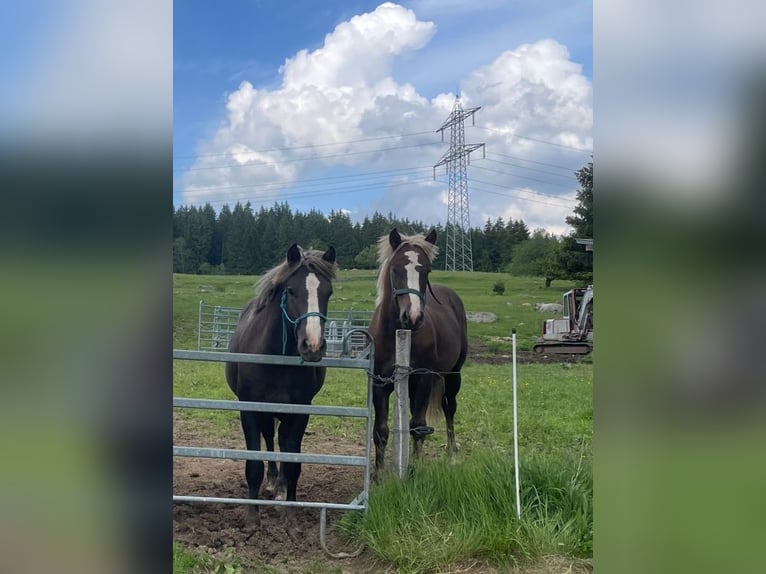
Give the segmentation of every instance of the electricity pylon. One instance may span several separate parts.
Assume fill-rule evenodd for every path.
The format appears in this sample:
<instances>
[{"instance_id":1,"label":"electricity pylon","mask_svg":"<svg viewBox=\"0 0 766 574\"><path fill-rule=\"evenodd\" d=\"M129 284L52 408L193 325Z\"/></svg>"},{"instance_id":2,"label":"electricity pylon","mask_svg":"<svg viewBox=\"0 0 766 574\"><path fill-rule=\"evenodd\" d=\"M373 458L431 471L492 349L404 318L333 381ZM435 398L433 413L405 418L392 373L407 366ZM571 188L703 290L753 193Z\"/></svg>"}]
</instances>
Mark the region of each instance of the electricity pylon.
<instances>
[{"instance_id":1,"label":"electricity pylon","mask_svg":"<svg viewBox=\"0 0 766 574\"><path fill-rule=\"evenodd\" d=\"M484 143L465 145L464 120L469 116L474 120L473 115L480 107L463 109L458 94L452 111L447 119L437 132L441 132L443 142L445 129L450 127L450 148L434 167L434 179L436 167L447 164L448 182L448 210L446 230L446 270L473 271L472 251L470 228L467 170L470 153L479 148L484 148Z\"/></svg>"}]
</instances>

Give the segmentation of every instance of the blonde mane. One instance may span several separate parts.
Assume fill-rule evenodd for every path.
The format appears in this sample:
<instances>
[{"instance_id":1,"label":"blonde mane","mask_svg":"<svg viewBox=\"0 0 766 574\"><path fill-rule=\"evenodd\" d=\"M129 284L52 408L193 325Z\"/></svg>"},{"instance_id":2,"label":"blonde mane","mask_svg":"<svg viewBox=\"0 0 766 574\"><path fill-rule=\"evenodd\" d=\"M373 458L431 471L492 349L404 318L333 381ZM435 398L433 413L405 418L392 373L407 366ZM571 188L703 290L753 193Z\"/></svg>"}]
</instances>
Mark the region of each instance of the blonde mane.
<instances>
[{"instance_id":1,"label":"blonde mane","mask_svg":"<svg viewBox=\"0 0 766 574\"><path fill-rule=\"evenodd\" d=\"M335 279L338 265L334 262L330 263L322 258L325 252L318 250L304 250L299 247L301 254L301 260L298 264L291 266L285 260L264 274L257 282L255 286L255 309L261 309L271 297L274 289L301 267L307 267L311 270L322 275L331 281Z\"/></svg>"},{"instance_id":2,"label":"blonde mane","mask_svg":"<svg viewBox=\"0 0 766 574\"><path fill-rule=\"evenodd\" d=\"M394 254L398 251L402 249L407 245L421 248L432 263L438 254L438 247L426 240L424 235L420 234L410 236L399 233L402 241L396 251L391 247L388 234L381 236L378 241L378 258L379 267L377 279L377 292L375 306L379 306L389 285L388 281L390 262Z\"/></svg>"}]
</instances>

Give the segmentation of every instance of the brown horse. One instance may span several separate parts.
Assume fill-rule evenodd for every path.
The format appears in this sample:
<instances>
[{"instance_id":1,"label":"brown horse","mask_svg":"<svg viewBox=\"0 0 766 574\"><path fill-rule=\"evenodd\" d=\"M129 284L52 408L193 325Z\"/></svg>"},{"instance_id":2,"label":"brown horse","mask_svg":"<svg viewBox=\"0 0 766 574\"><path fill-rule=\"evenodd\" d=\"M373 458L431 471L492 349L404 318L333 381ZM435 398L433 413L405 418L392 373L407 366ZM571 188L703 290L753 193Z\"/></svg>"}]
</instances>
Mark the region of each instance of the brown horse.
<instances>
[{"instance_id":1,"label":"brown horse","mask_svg":"<svg viewBox=\"0 0 766 574\"><path fill-rule=\"evenodd\" d=\"M335 250L332 246L326 251L303 251L294 243L287 251L286 260L265 274L256 285L256 295L240 313L238 325L229 343L229 352L301 356L305 362L320 362L325 349L324 325L337 267L335 263ZM228 362L225 367L226 380L240 401L309 404L323 385L327 369L316 367ZM241 410L240 417L248 450L261 450L261 435L269 452L274 450L275 419L279 419L278 438L280 451L299 453L309 414L276 414ZM281 462L278 473L276 463L268 462L267 492L272 492L276 500L295 501L297 484L302 464ZM257 499L264 474L263 461L246 460L245 473L251 499ZM258 506L252 504L249 517L259 524Z\"/></svg>"},{"instance_id":2,"label":"brown horse","mask_svg":"<svg viewBox=\"0 0 766 574\"><path fill-rule=\"evenodd\" d=\"M467 321L463 303L454 290L442 285L430 285L428 278L433 261L438 252L435 229L427 235L406 236L393 229L389 234L381 237L378 244L379 269L378 273L376 307L368 329L375 342L375 373L380 378L373 391L374 416L374 440L376 451L376 476L383 469L385 450L389 435L388 420L389 397L393 389L393 383L385 380L393 376L395 357L395 330L400 329L411 329L411 351L410 368L414 370L408 380L411 416L409 427L414 440L413 452L416 458L420 456L425 435L433 431L427 424L427 410L442 410L445 416L447 429L447 452L451 457L456 451L454 432L454 417L457 405L456 398L461 386L461 369L467 354ZM432 298L427 300L427 289L431 291Z\"/></svg>"}]
</instances>

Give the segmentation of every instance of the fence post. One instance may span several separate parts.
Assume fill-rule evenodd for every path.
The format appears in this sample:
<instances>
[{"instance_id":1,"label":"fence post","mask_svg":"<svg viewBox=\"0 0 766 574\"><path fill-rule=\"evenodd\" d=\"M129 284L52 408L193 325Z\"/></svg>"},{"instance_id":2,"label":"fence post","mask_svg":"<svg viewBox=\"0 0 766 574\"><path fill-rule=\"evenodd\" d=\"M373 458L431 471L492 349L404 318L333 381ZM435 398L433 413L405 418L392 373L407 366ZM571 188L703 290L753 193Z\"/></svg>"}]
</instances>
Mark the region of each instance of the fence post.
<instances>
[{"instance_id":1,"label":"fence post","mask_svg":"<svg viewBox=\"0 0 766 574\"><path fill-rule=\"evenodd\" d=\"M394 373L395 378L394 387L393 443L392 452L393 470L401 480L407 476L409 464L409 413L408 368L410 364L411 340L411 330L399 329L396 333L396 349Z\"/></svg>"}]
</instances>

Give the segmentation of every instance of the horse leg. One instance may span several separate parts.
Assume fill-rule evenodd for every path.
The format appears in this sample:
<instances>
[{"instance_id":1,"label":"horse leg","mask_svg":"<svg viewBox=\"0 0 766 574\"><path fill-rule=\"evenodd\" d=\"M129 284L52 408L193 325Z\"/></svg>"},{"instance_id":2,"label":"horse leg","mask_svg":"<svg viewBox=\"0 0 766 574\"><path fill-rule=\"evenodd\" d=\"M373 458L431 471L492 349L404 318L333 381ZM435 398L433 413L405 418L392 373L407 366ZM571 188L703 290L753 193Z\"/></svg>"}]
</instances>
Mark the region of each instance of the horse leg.
<instances>
[{"instance_id":1,"label":"horse leg","mask_svg":"<svg viewBox=\"0 0 766 574\"><path fill-rule=\"evenodd\" d=\"M260 423L261 434L263 435L267 450L274 453L274 439L276 419L271 415L266 415L260 414ZM273 496L276 490L278 471L277 464L273 461L267 461L267 468L266 482L264 486L264 493L268 494Z\"/></svg>"},{"instance_id":2,"label":"horse leg","mask_svg":"<svg viewBox=\"0 0 766 574\"><path fill-rule=\"evenodd\" d=\"M433 383L431 375L411 375L408 384L409 388L411 417L409 426L413 440L412 452L414 460L418 460L421 456L425 434L411 431L414 429L427 426L427 421L426 417L431 389Z\"/></svg>"},{"instance_id":3,"label":"horse leg","mask_svg":"<svg viewBox=\"0 0 766 574\"><path fill-rule=\"evenodd\" d=\"M461 375L459 372L453 374L445 375L445 392L443 404L443 408L445 415L447 430L447 453L450 458L453 458L457 452L457 448L454 433L454 417L457 407L457 403L456 398L461 386Z\"/></svg>"},{"instance_id":4,"label":"horse leg","mask_svg":"<svg viewBox=\"0 0 766 574\"><path fill-rule=\"evenodd\" d=\"M247 450L260 450L260 435L256 413L249 411L240 411L241 423L245 437ZM249 497L252 499L258 499L259 491L263 479L264 469L263 461L253 460L247 460L245 464L245 475L249 490ZM257 505L248 505L248 518L256 525L260 525L260 519L259 510Z\"/></svg>"},{"instance_id":5,"label":"horse leg","mask_svg":"<svg viewBox=\"0 0 766 574\"><path fill-rule=\"evenodd\" d=\"M278 436L280 452L300 453L303 436L309 420L309 415L299 414L295 415L286 415L279 425ZM301 463L281 462L276 499L279 500L296 501L297 485L301 470ZM297 516L298 507L287 507L286 512L286 522L288 535L296 541L303 532L298 523Z\"/></svg>"},{"instance_id":6,"label":"horse leg","mask_svg":"<svg viewBox=\"0 0 766 574\"><path fill-rule=\"evenodd\" d=\"M376 483L384 469L385 451L389 435L388 418L389 399L390 395L393 390L393 384L387 384L384 386L374 386L373 393L374 420L373 425L373 439L375 447L375 468L373 472L373 479Z\"/></svg>"}]
</instances>

